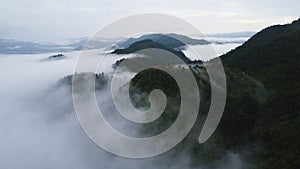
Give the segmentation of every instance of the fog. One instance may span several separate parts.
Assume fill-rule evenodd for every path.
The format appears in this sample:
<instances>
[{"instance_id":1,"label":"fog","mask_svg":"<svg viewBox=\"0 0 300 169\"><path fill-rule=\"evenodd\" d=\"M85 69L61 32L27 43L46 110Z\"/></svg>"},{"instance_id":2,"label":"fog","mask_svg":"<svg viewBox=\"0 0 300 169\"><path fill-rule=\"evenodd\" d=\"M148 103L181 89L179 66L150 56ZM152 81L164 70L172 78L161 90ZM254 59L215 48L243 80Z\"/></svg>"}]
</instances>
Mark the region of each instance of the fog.
<instances>
[{"instance_id":1,"label":"fog","mask_svg":"<svg viewBox=\"0 0 300 169\"><path fill-rule=\"evenodd\" d=\"M192 47L193 49L201 52L201 60L205 61L209 61L211 59L219 56L228 52L228 51L237 47L240 46L240 43L229 43L227 44L218 44L200 45L193 45ZM187 50L183 50L184 54L190 58L192 60L199 60L199 56L194 53L190 48L185 49ZM215 51L210 50L211 48L212 46L214 50Z\"/></svg>"},{"instance_id":2,"label":"fog","mask_svg":"<svg viewBox=\"0 0 300 169\"><path fill-rule=\"evenodd\" d=\"M73 107L71 93L68 86L60 85L56 83L63 77L74 73L74 67L80 52L71 52L63 54L68 58L62 60L46 61L39 61L53 54L21 55L0 55L0 79L1 77L0 89L0 168L7 169L29 168L32 169L49 168L62 169L68 168L81 169L89 169L98 168L109 169L126 168L130 169L147 168L151 169L156 168L193 168L191 165L191 155L185 151L172 151L156 157L147 159L134 159L122 158L111 154L103 150L91 141L82 129L77 119ZM238 154L228 152L223 158L216 162L213 168L220 168L237 169L242 167L243 161ZM114 124L118 124L117 128L129 129L123 125L115 121ZM109 63L105 69L107 72L111 71L111 66ZM112 57L110 64L121 57ZM111 109L112 105L107 104L104 109Z\"/></svg>"}]
</instances>

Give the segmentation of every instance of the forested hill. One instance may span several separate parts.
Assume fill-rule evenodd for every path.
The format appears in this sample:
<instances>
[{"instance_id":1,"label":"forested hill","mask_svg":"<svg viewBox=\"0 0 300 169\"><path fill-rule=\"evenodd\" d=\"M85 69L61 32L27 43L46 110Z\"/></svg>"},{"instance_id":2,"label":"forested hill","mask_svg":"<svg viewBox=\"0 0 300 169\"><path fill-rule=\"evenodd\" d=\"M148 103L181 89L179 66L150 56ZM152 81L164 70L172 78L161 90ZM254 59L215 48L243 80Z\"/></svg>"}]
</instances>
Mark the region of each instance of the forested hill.
<instances>
[{"instance_id":1,"label":"forested hill","mask_svg":"<svg viewBox=\"0 0 300 169\"><path fill-rule=\"evenodd\" d=\"M236 67L243 71L247 73L254 73L255 71L259 71L259 69L265 69L266 67L273 66L279 64L296 64L295 62L299 63L300 49L300 19L290 24L284 25L276 25L266 28L260 32L256 34L241 46L236 49L229 52L221 57L225 65L232 67Z\"/></svg>"},{"instance_id":2,"label":"forested hill","mask_svg":"<svg viewBox=\"0 0 300 169\"><path fill-rule=\"evenodd\" d=\"M255 153L258 161L256 161L258 168L298 168L300 165L300 145L299 147L300 137L299 133L300 129L300 61L300 19L290 24L284 25L277 25L269 27L256 34L249 40L241 46L221 57L227 73L231 70L241 70L246 77L251 77L264 85L267 93L267 98L264 102L254 106L247 102L234 106L229 106L236 101L243 100L243 98L237 98L233 100L229 98L227 102L227 107L224 114L220 127L224 134L232 135L240 133L230 131L241 127L241 125L252 119L251 127L248 126L247 133L241 134L237 139L228 138L230 143L243 139L245 135L252 135L247 139L261 141L263 148L259 153ZM229 87L232 80L227 78ZM251 113L246 113L252 109L256 109ZM237 117L243 117L237 122ZM239 79L238 75L235 79ZM232 91L228 91L229 95Z\"/></svg>"}]
</instances>

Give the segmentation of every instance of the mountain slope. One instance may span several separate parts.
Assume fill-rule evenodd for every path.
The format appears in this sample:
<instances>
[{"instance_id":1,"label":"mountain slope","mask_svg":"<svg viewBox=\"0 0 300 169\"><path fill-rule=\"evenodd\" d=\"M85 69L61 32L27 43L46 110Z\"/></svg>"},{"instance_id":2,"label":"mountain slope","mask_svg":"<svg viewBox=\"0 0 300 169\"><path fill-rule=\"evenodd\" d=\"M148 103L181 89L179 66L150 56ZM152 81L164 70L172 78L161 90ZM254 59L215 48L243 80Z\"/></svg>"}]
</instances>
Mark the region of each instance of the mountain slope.
<instances>
[{"instance_id":1,"label":"mountain slope","mask_svg":"<svg viewBox=\"0 0 300 169\"><path fill-rule=\"evenodd\" d=\"M266 90L268 96L264 102L259 104L250 104L248 100L244 103L240 102L244 98L237 98L237 101L241 103L235 106L229 106L236 101L228 99L228 104L223 121L221 122L220 129L222 132L233 135L233 128L240 128L240 124L249 122L249 118L241 119L237 124L236 120L238 112L253 119L251 127L247 126L248 139L257 142L261 142L262 150L256 154L257 158L256 161L261 168L297 168L300 164L300 146L299 148L300 137L299 133L300 127L300 80L299 76L300 72L300 19L290 24L272 26L263 30L255 35L243 45L232 51L222 56L223 63L227 72L233 69L241 70L244 75L255 79L263 84ZM230 144L240 140L247 134L242 134L237 138L228 138ZM251 113L247 110L256 109ZM228 130L230 127L232 130Z\"/></svg>"},{"instance_id":2,"label":"mountain slope","mask_svg":"<svg viewBox=\"0 0 300 169\"><path fill-rule=\"evenodd\" d=\"M117 54L128 54L138 52L141 50L145 49L154 48L164 50L170 52L175 55L179 57L182 60L187 63L188 62L190 62L190 59L186 57L183 53L183 52L175 50L173 48L166 46L154 41L150 40L141 40L143 41L139 41L132 44L127 48L123 49L117 49L112 52L112 53Z\"/></svg>"},{"instance_id":3,"label":"mountain slope","mask_svg":"<svg viewBox=\"0 0 300 169\"><path fill-rule=\"evenodd\" d=\"M115 46L118 48L127 48L131 45L138 42L145 40L151 40L157 43L159 43L167 47L175 49L176 48L184 47L186 45L204 45L209 44L211 43L207 41L202 39L194 39L187 36L177 34L171 33L173 34L150 34L144 35L140 37L136 38L130 38L120 42Z\"/></svg>"},{"instance_id":4,"label":"mountain slope","mask_svg":"<svg viewBox=\"0 0 300 169\"><path fill-rule=\"evenodd\" d=\"M229 151L241 154L246 160L248 164L247 168L283 169L299 168L300 164L300 148L299 144L300 140L300 80L299 76L300 72L300 25L299 20L289 24L272 26L263 30L255 35L243 45L220 57L223 61L227 79L227 100L224 113L222 119L218 128L212 137L205 144L200 145L193 140L199 133L203 119L199 118L193 130L183 144L189 145L195 159L195 165L199 165L217 159L219 154ZM150 76L154 76L153 70L149 76L135 76L139 78L133 86L140 86L139 90L147 92L151 87ZM198 81L202 95L209 95L209 87L203 84L209 83L207 80L203 82ZM194 71L196 79L209 79L204 71ZM209 103L204 102L200 110L200 115L209 107ZM154 81L159 84L169 85L164 81ZM172 88L167 88L171 94L173 93ZM161 76L158 71L155 79ZM203 100L210 100L208 96ZM168 117L162 121L167 121ZM194 65L198 65L194 61ZM206 156L205 160L202 156Z\"/></svg>"},{"instance_id":5,"label":"mountain slope","mask_svg":"<svg viewBox=\"0 0 300 169\"><path fill-rule=\"evenodd\" d=\"M263 68L277 64L293 64L294 62L299 60L300 48L300 41L299 37L300 33L300 20L296 20L292 24L284 25L278 25L272 26L263 30L255 35L246 42L243 45L221 57L224 63L232 67L236 67L242 70L247 73L255 72L261 68Z\"/></svg>"}]
</instances>

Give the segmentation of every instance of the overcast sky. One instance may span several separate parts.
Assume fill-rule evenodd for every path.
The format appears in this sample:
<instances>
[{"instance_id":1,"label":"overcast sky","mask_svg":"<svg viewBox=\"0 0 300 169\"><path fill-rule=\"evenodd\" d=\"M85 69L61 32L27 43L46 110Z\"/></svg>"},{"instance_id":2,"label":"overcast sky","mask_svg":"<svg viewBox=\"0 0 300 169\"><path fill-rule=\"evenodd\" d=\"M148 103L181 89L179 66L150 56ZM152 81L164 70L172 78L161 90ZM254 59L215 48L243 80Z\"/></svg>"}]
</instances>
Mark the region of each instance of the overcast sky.
<instances>
[{"instance_id":1,"label":"overcast sky","mask_svg":"<svg viewBox=\"0 0 300 169\"><path fill-rule=\"evenodd\" d=\"M179 17L189 22L198 28L201 32L206 33L234 32L241 31L258 31L267 26L274 24L281 24L290 22L300 16L300 0L294 0L221 0L153 0L149 1L143 0L50 0L0 0L0 38L10 38L22 40L43 41L54 41L71 38L83 37L87 37L103 27L113 21L129 15L150 12L168 14Z\"/></svg>"}]
</instances>

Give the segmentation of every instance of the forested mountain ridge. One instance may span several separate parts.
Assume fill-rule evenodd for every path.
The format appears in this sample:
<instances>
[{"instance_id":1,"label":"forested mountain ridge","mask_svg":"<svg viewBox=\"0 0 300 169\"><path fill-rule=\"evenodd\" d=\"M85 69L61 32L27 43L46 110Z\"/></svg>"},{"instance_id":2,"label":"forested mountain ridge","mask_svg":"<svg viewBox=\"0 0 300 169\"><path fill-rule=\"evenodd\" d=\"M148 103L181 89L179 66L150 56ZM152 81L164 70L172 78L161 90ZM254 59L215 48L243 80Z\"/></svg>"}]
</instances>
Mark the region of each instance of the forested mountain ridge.
<instances>
[{"instance_id":1,"label":"forested mountain ridge","mask_svg":"<svg viewBox=\"0 0 300 169\"><path fill-rule=\"evenodd\" d=\"M246 112L251 109L255 109L251 114L247 113L242 116L250 116L253 120L252 127L248 129L247 133L241 135L236 141L251 133L249 139L261 143L263 149L258 153L256 153L257 161L259 168L298 168L300 165L300 149L299 145L300 139L299 133L300 127L300 80L299 76L300 72L300 19L290 24L284 25L276 25L265 29L255 35L248 41L244 44L236 49L222 56L221 56L226 72L233 69L240 70L244 75L252 78L263 84L266 90L267 96L266 100L262 103L255 103L255 105L246 102L236 107L227 106L225 111L223 120L219 129L226 133L227 127L236 128L242 127L237 125L235 115L238 109L242 112ZM245 123L250 120L246 118L237 123ZM226 105L232 105L230 97ZM232 81L227 78L229 86ZM238 101L244 98L237 98ZM230 90L227 92L230 94Z\"/></svg>"}]
</instances>

